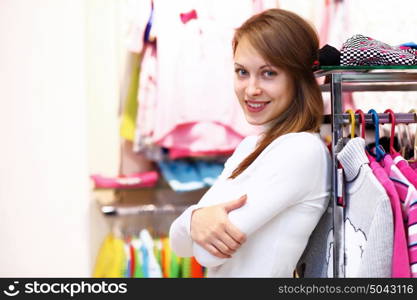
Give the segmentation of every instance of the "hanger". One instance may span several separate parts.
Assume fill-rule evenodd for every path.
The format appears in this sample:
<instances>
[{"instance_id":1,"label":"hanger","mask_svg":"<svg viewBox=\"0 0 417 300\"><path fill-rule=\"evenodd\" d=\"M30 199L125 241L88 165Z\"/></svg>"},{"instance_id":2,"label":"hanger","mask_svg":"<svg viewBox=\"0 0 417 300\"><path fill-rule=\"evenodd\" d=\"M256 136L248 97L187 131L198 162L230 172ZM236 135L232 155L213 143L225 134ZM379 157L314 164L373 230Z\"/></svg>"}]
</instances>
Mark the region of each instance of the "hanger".
<instances>
[{"instance_id":1,"label":"hanger","mask_svg":"<svg viewBox=\"0 0 417 300\"><path fill-rule=\"evenodd\" d=\"M353 139L355 136L355 124L356 120L355 119L355 115L352 109L347 109L349 110L345 110L347 111L345 112L350 114L350 123L351 127L350 128L351 138Z\"/></svg>"},{"instance_id":2,"label":"hanger","mask_svg":"<svg viewBox=\"0 0 417 300\"><path fill-rule=\"evenodd\" d=\"M364 112L360 109L359 109L357 110L356 110L355 114L359 114L360 133L361 136L364 140L365 138L365 116Z\"/></svg>"},{"instance_id":3,"label":"hanger","mask_svg":"<svg viewBox=\"0 0 417 300\"><path fill-rule=\"evenodd\" d=\"M396 121L394 112L390 109L387 109L383 112L389 114L389 120L391 123L391 129L390 140L390 144L389 148L390 154L392 154L396 153L396 151L394 147L395 129Z\"/></svg>"},{"instance_id":4,"label":"hanger","mask_svg":"<svg viewBox=\"0 0 417 300\"><path fill-rule=\"evenodd\" d=\"M379 118L377 113L374 109L370 109L368 112L368 114L372 114L372 119L374 123L375 127L375 151L376 159L378 162L382 160L382 159L386 154L385 152L379 143Z\"/></svg>"}]
</instances>

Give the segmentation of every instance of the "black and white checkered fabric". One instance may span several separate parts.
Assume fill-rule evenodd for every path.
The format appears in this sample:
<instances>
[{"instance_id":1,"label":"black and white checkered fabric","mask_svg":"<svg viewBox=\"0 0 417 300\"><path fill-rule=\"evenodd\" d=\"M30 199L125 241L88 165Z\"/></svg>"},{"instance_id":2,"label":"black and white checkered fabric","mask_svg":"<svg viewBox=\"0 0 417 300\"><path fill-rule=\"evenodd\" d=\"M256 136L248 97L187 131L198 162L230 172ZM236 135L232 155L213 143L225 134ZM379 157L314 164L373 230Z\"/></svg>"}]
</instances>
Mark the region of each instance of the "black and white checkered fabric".
<instances>
[{"instance_id":1,"label":"black and white checkered fabric","mask_svg":"<svg viewBox=\"0 0 417 300\"><path fill-rule=\"evenodd\" d=\"M417 65L417 51L411 48L405 49L389 45L380 41L361 35L355 35L349 39L342 45L341 54L340 66L358 66L365 65L363 66L378 65Z\"/></svg>"}]
</instances>

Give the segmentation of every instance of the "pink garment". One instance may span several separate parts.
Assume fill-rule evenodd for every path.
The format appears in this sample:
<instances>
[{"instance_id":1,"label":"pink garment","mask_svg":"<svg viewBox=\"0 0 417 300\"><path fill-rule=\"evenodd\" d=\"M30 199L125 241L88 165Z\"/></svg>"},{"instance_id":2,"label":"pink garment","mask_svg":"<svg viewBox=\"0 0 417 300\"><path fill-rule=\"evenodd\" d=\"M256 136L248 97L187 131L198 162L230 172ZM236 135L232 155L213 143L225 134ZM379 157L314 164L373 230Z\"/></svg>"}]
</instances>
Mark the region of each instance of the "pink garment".
<instances>
[{"instance_id":1,"label":"pink garment","mask_svg":"<svg viewBox=\"0 0 417 300\"><path fill-rule=\"evenodd\" d=\"M209 1L203 0L184 0L170 1L154 0L154 20L153 27L158 43L158 56L157 91L153 140L156 144L168 148L188 149L192 151L227 151L235 148L245 136L257 133L246 121L233 90L233 62L231 42L235 28L239 26L254 13L254 4L252 0ZM195 18L190 19L184 24L180 16L196 10Z\"/></svg>"},{"instance_id":2,"label":"pink garment","mask_svg":"<svg viewBox=\"0 0 417 300\"><path fill-rule=\"evenodd\" d=\"M381 163L389 177L392 180L400 198L402 204L403 216L406 223L406 228L408 244L409 259L410 263L411 277L417 278L417 252L416 254L417 247L414 246L417 244L417 234L414 232L417 227L415 224L409 222L416 222L417 217L416 215L417 211L415 210L417 201L417 192L415 187L407 179L402 173L396 165L395 165L391 156L387 154L381 162ZM410 217L410 213L413 215Z\"/></svg>"},{"instance_id":3,"label":"pink garment","mask_svg":"<svg viewBox=\"0 0 417 300\"><path fill-rule=\"evenodd\" d=\"M130 188L136 188L151 187L155 186L157 182L159 177L158 172L154 171L148 171L150 172L145 172L123 176L117 177L105 177L101 175L91 175L91 179L95 182L95 188L111 188L115 189L119 188L123 189Z\"/></svg>"},{"instance_id":4,"label":"pink garment","mask_svg":"<svg viewBox=\"0 0 417 300\"><path fill-rule=\"evenodd\" d=\"M414 170L417 170L417 161L414 161L409 163L410 167ZM417 171L415 171L416 173L417 175Z\"/></svg>"},{"instance_id":5,"label":"pink garment","mask_svg":"<svg viewBox=\"0 0 417 300\"><path fill-rule=\"evenodd\" d=\"M402 157L400 153L397 152L392 155L393 160L394 158L394 163L400 170L405 177L413 184L416 189L417 187L417 173L412 169L407 161Z\"/></svg>"},{"instance_id":6,"label":"pink garment","mask_svg":"<svg viewBox=\"0 0 417 300\"><path fill-rule=\"evenodd\" d=\"M188 157L210 156L218 156L216 155L225 156L229 156L233 154L234 150L226 151L216 151L218 150L210 151L198 151L194 152L187 149L183 149L171 148L169 152L169 158L172 159L176 159Z\"/></svg>"},{"instance_id":7,"label":"pink garment","mask_svg":"<svg viewBox=\"0 0 417 300\"><path fill-rule=\"evenodd\" d=\"M410 261L413 277L416 277L417 269L417 208L417 197L412 199L409 205L408 216L408 233L409 239L408 244L410 257ZM393 154L394 162L399 169L406 178L411 182L416 189L417 187L417 173L410 167L408 163L399 153Z\"/></svg>"},{"instance_id":8,"label":"pink garment","mask_svg":"<svg viewBox=\"0 0 417 300\"><path fill-rule=\"evenodd\" d=\"M393 214L394 228L394 243L392 261L392 278L409 278L411 277L409 256L403 218L399 195L393 183L388 176L385 171L372 155L367 154L368 158L370 162L370 166L375 176L385 189L390 199Z\"/></svg>"}]
</instances>

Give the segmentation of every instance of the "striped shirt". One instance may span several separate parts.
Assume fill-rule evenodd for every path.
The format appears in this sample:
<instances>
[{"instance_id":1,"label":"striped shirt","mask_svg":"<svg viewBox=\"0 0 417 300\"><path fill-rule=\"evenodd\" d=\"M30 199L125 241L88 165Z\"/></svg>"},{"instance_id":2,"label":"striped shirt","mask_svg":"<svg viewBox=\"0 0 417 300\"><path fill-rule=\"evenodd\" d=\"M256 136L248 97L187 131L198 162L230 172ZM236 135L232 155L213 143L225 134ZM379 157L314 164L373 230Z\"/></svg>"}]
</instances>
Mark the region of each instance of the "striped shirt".
<instances>
[{"instance_id":1,"label":"striped shirt","mask_svg":"<svg viewBox=\"0 0 417 300\"><path fill-rule=\"evenodd\" d=\"M405 221L407 234L408 246L408 251L409 255L411 276L417 279L417 208L417 192L416 187L412 184L395 164L392 157L389 155L385 155L382 164L386 172L394 183L395 186L399 195L403 210L403 216Z\"/></svg>"}]
</instances>

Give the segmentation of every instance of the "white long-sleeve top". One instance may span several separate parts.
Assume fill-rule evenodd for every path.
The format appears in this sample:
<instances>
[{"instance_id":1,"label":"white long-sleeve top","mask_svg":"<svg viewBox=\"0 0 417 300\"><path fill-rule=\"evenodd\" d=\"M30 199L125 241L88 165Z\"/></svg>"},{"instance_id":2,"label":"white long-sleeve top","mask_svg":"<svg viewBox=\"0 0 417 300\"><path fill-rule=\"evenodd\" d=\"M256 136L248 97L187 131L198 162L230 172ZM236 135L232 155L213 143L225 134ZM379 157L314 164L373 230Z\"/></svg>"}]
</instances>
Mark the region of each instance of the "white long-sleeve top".
<instances>
[{"instance_id":1,"label":"white long-sleeve top","mask_svg":"<svg viewBox=\"0 0 417 300\"><path fill-rule=\"evenodd\" d=\"M227 179L241 161L256 148L258 136L249 136L240 143L231 157L226 162L224 170L215 184L211 187L197 204L189 207L172 223L170 230L170 241L173 251L179 256L185 257L194 256L200 264L208 268L208 277L292 277L296 264L307 244L310 235L327 207L330 191L330 158L328 150L317 133L300 132L283 135L272 142L243 173L234 179ZM246 242L228 259L215 257L191 239L190 226L192 212L197 208L214 205L236 199L245 194L247 195L246 205L229 213L229 220L247 236Z\"/></svg>"}]
</instances>

